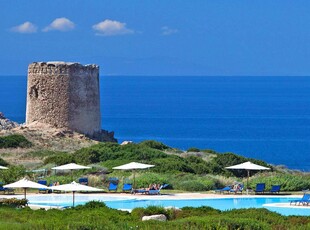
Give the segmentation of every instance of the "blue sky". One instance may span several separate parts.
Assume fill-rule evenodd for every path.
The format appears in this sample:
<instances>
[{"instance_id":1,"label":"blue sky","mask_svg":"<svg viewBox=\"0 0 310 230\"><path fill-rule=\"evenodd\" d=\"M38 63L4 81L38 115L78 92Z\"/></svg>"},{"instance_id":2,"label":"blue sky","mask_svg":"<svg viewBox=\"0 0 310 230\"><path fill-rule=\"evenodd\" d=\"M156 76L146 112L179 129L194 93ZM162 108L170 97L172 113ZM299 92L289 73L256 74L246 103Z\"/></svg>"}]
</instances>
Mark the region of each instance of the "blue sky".
<instances>
[{"instance_id":1,"label":"blue sky","mask_svg":"<svg viewBox=\"0 0 310 230\"><path fill-rule=\"evenodd\" d=\"M83 64L94 63L100 65L102 75L174 75L241 76L282 75L287 76L310 75L310 1L293 0L260 0L256 1L220 0L196 0L192 1L176 0L125 0L121 1L115 0L90 0L86 1L76 0L72 1L68 0L26 0L0 0L0 75L26 75L28 64L34 61L75 61Z\"/></svg>"}]
</instances>

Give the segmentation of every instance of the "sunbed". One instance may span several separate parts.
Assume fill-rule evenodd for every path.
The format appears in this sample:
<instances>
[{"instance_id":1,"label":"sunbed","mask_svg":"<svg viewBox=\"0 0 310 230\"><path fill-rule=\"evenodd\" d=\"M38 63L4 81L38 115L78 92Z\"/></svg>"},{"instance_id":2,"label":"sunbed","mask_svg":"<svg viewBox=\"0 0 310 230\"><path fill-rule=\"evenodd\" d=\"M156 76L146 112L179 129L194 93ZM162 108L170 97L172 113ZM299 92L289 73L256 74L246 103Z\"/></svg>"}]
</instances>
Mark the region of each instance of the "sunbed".
<instances>
[{"instance_id":1,"label":"sunbed","mask_svg":"<svg viewBox=\"0 0 310 230\"><path fill-rule=\"evenodd\" d=\"M79 178L79 183L83 185L88 185L88 178L86 177L82 177L84 178Z\"/></svg>"},{"instance_id":2,"label":"sunbed","mask_svg":"<svg viewBox=\"0 0 310 230\"><path fill-rule=\"evenodd\" d=\"M128 183L125 183L123 186L122 192L123 191L124 192L128 191L132 191L132 184Z\"/></svg>"},{"instance_id":3,"label":"sunbed","mask_svg":"<svg viewBox=\"0 0 310 230\"><path fill-rule=\"evenodd\" d=\"M3 186L3 182L0 182L0 192L3 192L5 195L5 193L10 194L14 194L14 189L10 188L4 188Z\"/></svg>"},{"instance_id":4,"label":"sunbed","mask_svg":"<svg viewBox=\"0 0 310 230\"><path fill-rule=\"evenodd\" d=\"M217 193L223 193L227 192L227 193L232 189L231 186L227 186L221 189L214 190L216 194Z\"/></svg>"},{"instance_id":5,"label":"sunbed","mask_svg":"<svg viewBox=\"0 0 310 230\"><path fill-rule=\"evenodd\" d=\"M114 191L116 192L117 190L119 181L118 178L110 178L109 181L109 185L108 190L110 191Z\"/></svg>"},{"instance_id":6,"label":"sunbed","mask_svg":"<svg viewBox=\"0 0 310 230\"><path fill-rule=\"evenodd\" d=\"M272 187L270 191L268 192L273 193L279 193L281 188L281 185L272 185Z\"/></svg>"},{"instance_id":7,"label":"sunbed","mask_svg":"<svg viewBox=\"0 0 310 230\"><path fill-rule=\"evenodd\" d=\"M259 183L257 184L256 185L255 194L260 193L264 193L265 191L265 183Z\"/></svg>"},{"instance_id":8,"label":"sunbed","mask_svg":"<svg viewBox=\"0 0 310 230\"><path fill-rule=\"evenodd\" d=\"M310 195L309 193L305 193L301 199L291 200L290 203L291 206L294 202L295 204L296 205L300 205L300 204L304 205L308 205L310 202Z\"/></svg>"},{"instance_id":9,"label":"sunbed","mask_svg":"<svg viewBox=\"0 0 310 230\"><path fill-rule=\"evenodd\" d=\"M230 189L229 192L237 194L237 193L241 193L242 194L244 187L244 185L240 183L241 184L237 184L239 185L235 187L237 188Z\"/></svg>"},{"instance_id":10,"label":"sunbed","mask_svg":"<svg viewBox=\"0 0 310 230\"><path fill-rule=\"evenodd\" d=\"M132 189L132 194L137 194L138 193L145 194L149 191L145 189L134 189L133 191Z\"/></svg>"},{"instance_id":11,"label":"sunbed","mask_svg":"<svg viewBox=\"0 0 310 230\"><path fill-rule=\"evenodd\" d=\"M160 195L160 190L167 187L168 185L169 184L164 184L163 186L162 184L158 190L151 190L153 189L148 190L145 194L152 195Z\"/></svg>"},{"instance_id":12,"label":"sunbed","mask_svg":"<svg viewBox=\"0 0 310 230\"><path fill-rule=\"evenodd\" d=\"M49 190L45 188L41 188L37 190L39 190L39 193L47 193L48 191ZM47 181L45 180L39 180L38 183L43 185L47 186Z\"/></svg>"}]
</instances>

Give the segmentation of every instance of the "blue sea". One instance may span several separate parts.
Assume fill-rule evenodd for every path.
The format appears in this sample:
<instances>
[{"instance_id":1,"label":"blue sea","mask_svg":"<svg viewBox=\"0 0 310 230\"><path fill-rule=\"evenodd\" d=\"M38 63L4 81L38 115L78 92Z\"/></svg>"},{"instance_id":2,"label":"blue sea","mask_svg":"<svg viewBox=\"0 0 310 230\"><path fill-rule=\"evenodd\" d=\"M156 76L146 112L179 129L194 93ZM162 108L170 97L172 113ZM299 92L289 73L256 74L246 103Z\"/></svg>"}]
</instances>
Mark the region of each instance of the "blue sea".
<instances>
[{"instance_id":1,"label":"blue sea","mask_svg":"<svg viewBox=\"0 0 310 230\"><path fill-rule=\"evenodd\" d=\"M130 140L136 142L153 139L184 150L190 147L197 147L201 149L211 149L221 152L233 152L248 157L261 159L273 164L285 165L289 168L310 171L310 77L179 77L110 76L100 77L102 128L108 130L115 131L115 136L119 141ZM25 122L26 92L26 76L0 76L0 109L8 118L20 122Z\"/></svg>"}]
</instances>

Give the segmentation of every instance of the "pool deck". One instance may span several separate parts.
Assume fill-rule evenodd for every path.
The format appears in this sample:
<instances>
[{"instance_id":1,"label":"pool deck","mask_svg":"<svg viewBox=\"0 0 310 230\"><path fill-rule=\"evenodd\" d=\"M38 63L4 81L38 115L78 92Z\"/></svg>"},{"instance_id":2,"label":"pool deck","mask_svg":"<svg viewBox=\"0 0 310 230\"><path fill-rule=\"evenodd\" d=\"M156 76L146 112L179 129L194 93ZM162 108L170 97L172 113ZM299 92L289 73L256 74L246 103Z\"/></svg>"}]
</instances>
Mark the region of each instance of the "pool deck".
<instances>
[{"instance_id":1,"label":"pool deck","mask_svg":"<svg viewBox=\"0 0 310 230\"><path fill-rule=\"evenodd\" d=\"M165 200L196 199L215 199L236 198L259 198L257 197L267 198L282 197L295 199L301 198L301 195L254 195L250 194L248 195L242 194L244 195L210 193L176 193L172 194L152 195L137 194L119 193L76 193L76 195L83 196L89 196L87 197L96 196L96 197L101 196L102 198L135 199L147 199L151 200L153 199L158 200L160 199ZM284 208L299 208L310 209L310 206L295 205L291 205L288 203L274 203L270 204L265 204L264 206ZM72 196L71 192L64 193L58 194L54 193L50 194L27 193L27 197L38 196ZM33 209L38 209L43 208L48 209L55 208L55 206L48 206L32 205L28 206ZM0 195L0 198L12 198L14 197L19 198L23 198L23 194L17 195Z\"/></svg>"}]
</instances>

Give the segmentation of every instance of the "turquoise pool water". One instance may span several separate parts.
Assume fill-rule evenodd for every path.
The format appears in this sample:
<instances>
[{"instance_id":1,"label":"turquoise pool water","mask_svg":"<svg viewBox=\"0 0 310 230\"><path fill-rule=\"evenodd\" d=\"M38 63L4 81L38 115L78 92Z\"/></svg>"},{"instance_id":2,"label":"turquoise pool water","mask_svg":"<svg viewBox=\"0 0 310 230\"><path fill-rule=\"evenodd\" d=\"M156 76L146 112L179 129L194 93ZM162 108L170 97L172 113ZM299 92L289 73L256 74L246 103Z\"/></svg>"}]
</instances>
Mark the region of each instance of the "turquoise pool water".
<instances>
[{"instance_id":1,"label":"turquoise pool water","mask_svg":"<svg viewBox=\"0 0 310 230\"><path fill-rule=\"evenodd\" d=\"M166 207L171 206L181 208L187 206L195 207L208 206L221 210L225 210L245 208L266 208L284 215L299 215L310 216L310 208L298 207L299 206L287 207L274 207L264 206L265 204L284 203L288 203L295 198L277 197L270 197L236 198L223 198L201 199L150 199L120 198L115 198L98 196L76 195L75 200L75 205L85 204L86 202L94 200L103 202L109 207L117 209L125 209L129 210L138 207L146 207L152 205ZM30 204L36 205L53 206L63 207L68 206L72 206L72 196L64 195L50 196L34 196L28 197Z\"/></svg>"}]
</instances>

